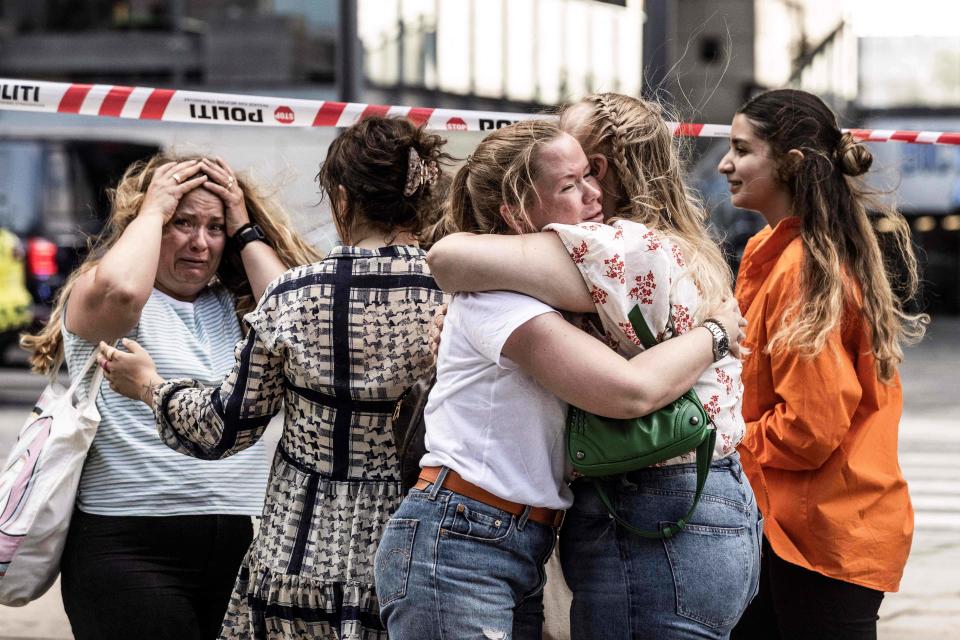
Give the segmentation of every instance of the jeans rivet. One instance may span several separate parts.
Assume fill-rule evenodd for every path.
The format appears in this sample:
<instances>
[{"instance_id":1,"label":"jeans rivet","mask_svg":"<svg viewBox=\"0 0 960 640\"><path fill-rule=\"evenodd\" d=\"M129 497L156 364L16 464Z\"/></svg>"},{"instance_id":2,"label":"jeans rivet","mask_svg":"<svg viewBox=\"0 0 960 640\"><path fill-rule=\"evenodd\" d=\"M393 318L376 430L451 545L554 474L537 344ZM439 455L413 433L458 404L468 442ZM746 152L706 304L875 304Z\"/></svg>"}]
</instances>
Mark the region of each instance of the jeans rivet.
<instances>
[{"instance_id":1,"label":"jeans rivet","mask_svg":"<svg viewBox=\"0 0 960 640\"><path fill-rule=\"evenodd\" d=\"M459 504L457 507L457 512L462 514L465 510L465 506L463 504Z\"/></svg>"},{"instance_id":2,"label":"jeans rivet","mask_svg":"<svg viewBox=\"0 0 960 640\"><path fill-rule=\"evenodd\" d=\"M496 527L500 527L502 523L501 520L497 519L498 520L495 520L494 524Z\"/></svg>"}]
</instances>

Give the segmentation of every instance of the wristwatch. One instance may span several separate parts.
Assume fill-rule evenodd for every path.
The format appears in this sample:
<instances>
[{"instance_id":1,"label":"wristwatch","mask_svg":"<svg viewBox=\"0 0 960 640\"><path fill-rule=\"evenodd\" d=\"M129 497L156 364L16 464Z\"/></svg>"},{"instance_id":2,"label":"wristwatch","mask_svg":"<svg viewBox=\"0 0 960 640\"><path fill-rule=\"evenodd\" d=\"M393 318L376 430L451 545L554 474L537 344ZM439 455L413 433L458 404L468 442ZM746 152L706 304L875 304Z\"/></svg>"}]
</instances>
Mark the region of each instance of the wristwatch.
<instances>
[{"instance_id":1,"label":"wristwatch","mask_svg":"<svg viewBox=\"0 0 960 640\"><path fill-rule=\"evenodd\" d=\"M702 326L706 328L711 332L713 339L713 349L714 363L725 357L729 352L729 338L722 324L716 320L711 318L703 321Z\"/></svg>"},{"instance_id":2,"label":"wristwatch","mask_svg":"<svg viewBox=\"0 0 960 640\"><path fill-rule=\"evenodd\" d=\"M256 241L266 242L266 237L262 229L256 224L251 222L244 225L230 238L238 251L242 251L245 246L251 242Z\"/></svg>"}]
</instances>

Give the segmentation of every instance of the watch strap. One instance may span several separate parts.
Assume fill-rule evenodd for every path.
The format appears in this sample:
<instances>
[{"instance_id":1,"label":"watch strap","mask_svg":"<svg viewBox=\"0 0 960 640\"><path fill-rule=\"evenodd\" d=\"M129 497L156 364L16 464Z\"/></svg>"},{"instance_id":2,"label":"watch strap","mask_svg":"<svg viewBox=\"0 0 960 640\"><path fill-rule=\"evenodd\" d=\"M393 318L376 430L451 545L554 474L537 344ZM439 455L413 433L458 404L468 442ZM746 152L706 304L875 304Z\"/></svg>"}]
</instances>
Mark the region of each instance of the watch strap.
<instances>
[{"instance_id":1,"label":"watch strap","mask_svg":"<svg viewBox=\"0 0 960 640\"><path fill-rule=\"evenodd\" d=\"M702 326L706 328L711 332L713 339L713 350L714 362L718 361L724 357L729 353L729 339L726 330L720 322L712 318L703 321Z\"/></svg>"},{"instance_id":2,"label":"watch strap","mask_svg":"<svg viewBox=\"0 0 960 640\"><path fill-rule=\"evenodd\" d=\"M266 236L260 226L251 222L244 225L233 235L231 239L235 245L238 251L242 249L251 242L257 241L266 242Z\"/></svg>"}]
</instances>

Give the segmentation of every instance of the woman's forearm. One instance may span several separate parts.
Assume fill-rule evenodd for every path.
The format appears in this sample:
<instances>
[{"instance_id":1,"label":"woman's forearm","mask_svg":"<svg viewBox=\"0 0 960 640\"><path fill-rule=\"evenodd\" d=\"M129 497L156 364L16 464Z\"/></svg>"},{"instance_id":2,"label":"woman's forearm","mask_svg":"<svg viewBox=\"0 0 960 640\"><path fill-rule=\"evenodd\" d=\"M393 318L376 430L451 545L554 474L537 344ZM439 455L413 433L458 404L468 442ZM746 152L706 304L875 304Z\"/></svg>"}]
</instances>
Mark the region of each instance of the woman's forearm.
<instances>
[{"instance_id":1,"label":"woman's forearm","mask_svg":"<svg viewBox=\"0 0 960 640\"><path fill-rule=\"evenodd\" d=\"M469 292L493 290L512 290L537 298L556 308L580 312L594 312L594 304L589 291L578 270L555 233L546 232L513 236L458 234L446 237L433 246L427 256L431 271L440 287L448 292Z\"/></svg>"},{"instance_id":2,"label":"woman's forearm","mask_svg":"<svg viewBox=\"0 0 960 640\"><path fill-rule=\"evenodd\" d=\"M679 336L665 341L640 353L629 360L629 367L634 371L636 376L645 376L644 395L648 410L636 415L645 415L666 405L681 396L695 384L700 376L713 362L713 338L709 330L703 327L697 327Z\"/></svg>"},{"instance_id":3,"label":"woman's forearm","mask_svg":"<svg viewBox=\"0 0 960 640\"><path fill-rule=\"evenodd\" d=\"M154 284L159 258L164 219L162 212L142 211L127 227L116 242L98 263L90 294L105 302L134 310L137 316L149 297Z\"/></svg>"},{"instance_id":4,"label":"woman's forearm","mask_svg":"<svg viewBox=\"0 0 960 640\"><path fill-rule=\"evenodd\" d=\"M247 335L245 346L237 348L238 358L231 373L216 387L206 387L197 380L179 379L169 380L153 388L154 413L161 438L172 449L200 459L215 460L230 456L255 444L263 434L271 419L281 408L285 390L283 382L283 357L269 349L254 330Z\"/></svg>"},{"instance_id":5,"label":"woman's forearm","mask_svg":"<svg viewBox=\"0 0 960 640\"><path fill-rule=\"evenodd\" d=\"M274 249L268 243L255 241L245 245L241 251L241 257L246 275L250 284L255 299L260 300L268 285L286 271L287 267L282 262Z\"/></svg>"},{"instance_id":6,"label":"woman's forearm","mask_svg":"<svg viewBox=\"0 0 960 640\"><path fill-rule=\"evenodd\" d=\"M513 332L503 347L503 354L515 362L544 387L568 403L599 415L623 419L646 415L666 405L690 389L700 375L713 361L712 337L708 329L698 328L663 343L628 360L599 341L569 324L558 315L551 313L533 318Z\"/></svg>"},{"instance_id":7,"label":"woman's forearm","mask_svg":"<svg viewBox=\"0 0 960 640\"><path fill-rule=\"evenodd\" d=\"M97 265L80 275L71 291L64 319L67 330L93 343L104 341L111 343L135 326L153 288L158 263L163 223L163 215L142 211L127 227Z\"/></svg>"}]
</instances>

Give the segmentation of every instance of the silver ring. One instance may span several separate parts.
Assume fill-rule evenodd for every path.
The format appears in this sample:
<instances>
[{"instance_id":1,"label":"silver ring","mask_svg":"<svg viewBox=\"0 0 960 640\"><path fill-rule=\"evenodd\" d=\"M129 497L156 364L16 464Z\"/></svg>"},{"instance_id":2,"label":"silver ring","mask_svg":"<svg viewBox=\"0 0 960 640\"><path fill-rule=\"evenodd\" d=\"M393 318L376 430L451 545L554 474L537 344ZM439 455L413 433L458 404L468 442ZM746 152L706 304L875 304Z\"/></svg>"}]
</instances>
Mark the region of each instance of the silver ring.
<instances>
[{"instance_id":1,"label":"silver ring","mask_svg":"<svg viewBox=\"0 0 960 640\"><path fill-rule=\"evenodd\" d=\"M234 178L231 176L229 176L227 181L226 186L227 189L231 189L234 183Z\"/></svg>"},{"instance_id":2,"label":"silver ring","mask_svg":"<svg viewBox=\"0 0 960 640\"><path fill-rule=\"evenodd\" d=\"M175 174L172 174L172 177L177 184L179 185L181 182L181 178L177 173L173 173Z\"/></svg>"}]
</instances>

